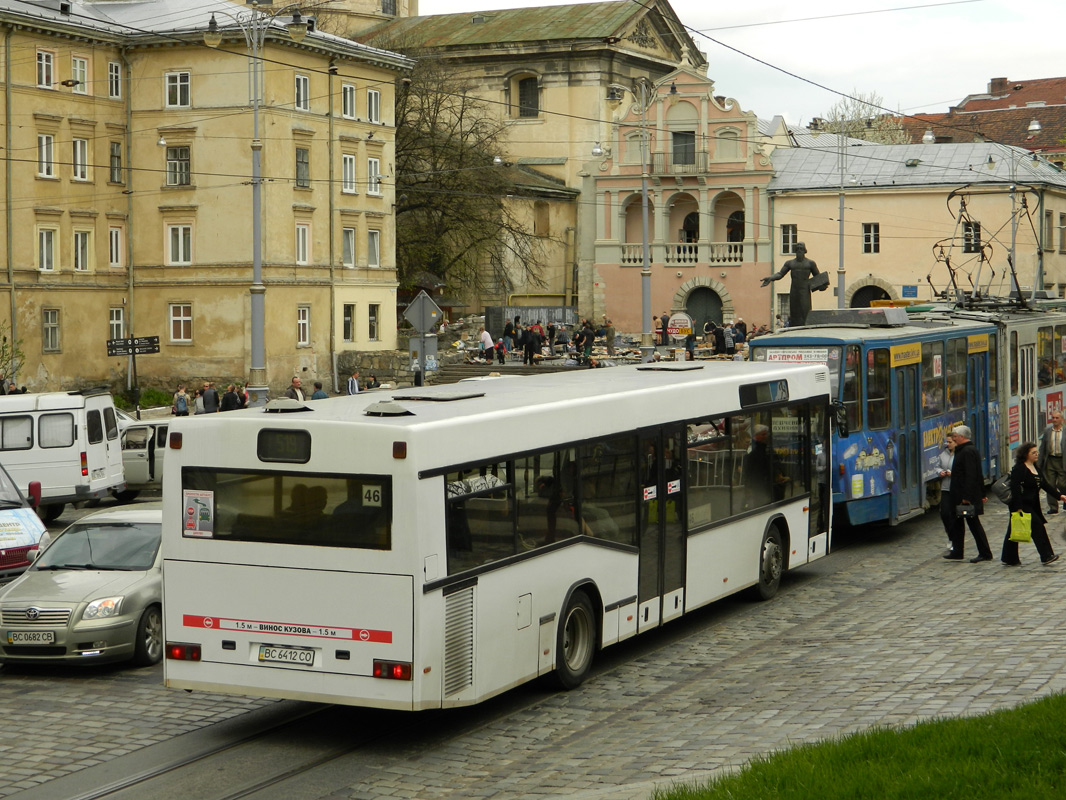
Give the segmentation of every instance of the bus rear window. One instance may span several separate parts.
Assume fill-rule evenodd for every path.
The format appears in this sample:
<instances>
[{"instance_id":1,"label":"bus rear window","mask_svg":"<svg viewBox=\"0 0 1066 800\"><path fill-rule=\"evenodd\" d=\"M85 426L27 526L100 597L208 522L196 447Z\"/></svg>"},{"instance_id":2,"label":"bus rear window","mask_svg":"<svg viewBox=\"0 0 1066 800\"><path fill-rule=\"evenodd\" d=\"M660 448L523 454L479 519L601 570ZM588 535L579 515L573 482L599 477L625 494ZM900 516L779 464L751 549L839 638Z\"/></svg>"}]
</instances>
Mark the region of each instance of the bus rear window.
<instances>
[{"instance_id":1,"label":"bus rear window","mask_svg":"<svg viewBox=\"0 0 1066 800\"><path fill-rule=\"evenodd\" d=\"M182 485L184 490L200 493L201 503L210 503L209 516L212 520L211 538L223 540L382 550L391 550L391 477L375 475L345 475L266 471L221 470L204 468L183 468Z\"/></svg>"}]
</instances>

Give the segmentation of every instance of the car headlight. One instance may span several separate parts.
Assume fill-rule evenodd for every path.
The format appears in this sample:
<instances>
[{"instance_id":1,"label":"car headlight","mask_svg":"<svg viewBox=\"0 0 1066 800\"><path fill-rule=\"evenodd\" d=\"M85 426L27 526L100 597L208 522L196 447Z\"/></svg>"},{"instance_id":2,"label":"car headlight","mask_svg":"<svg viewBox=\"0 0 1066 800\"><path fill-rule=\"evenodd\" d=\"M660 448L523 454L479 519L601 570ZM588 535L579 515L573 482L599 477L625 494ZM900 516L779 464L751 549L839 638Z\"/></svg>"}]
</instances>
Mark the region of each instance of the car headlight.
<instances>
[{"instance_id":1,"label":"car headlight","mask_svg":"<svg viewBox=\"0 0 1066 800\"><path fill-rule=\"evenodd\" d=\"M83 614L83 620L100 619L112 617L119 614L123 597L118 597L102 598L89 603Z\"/></svg>"}]
</instances>

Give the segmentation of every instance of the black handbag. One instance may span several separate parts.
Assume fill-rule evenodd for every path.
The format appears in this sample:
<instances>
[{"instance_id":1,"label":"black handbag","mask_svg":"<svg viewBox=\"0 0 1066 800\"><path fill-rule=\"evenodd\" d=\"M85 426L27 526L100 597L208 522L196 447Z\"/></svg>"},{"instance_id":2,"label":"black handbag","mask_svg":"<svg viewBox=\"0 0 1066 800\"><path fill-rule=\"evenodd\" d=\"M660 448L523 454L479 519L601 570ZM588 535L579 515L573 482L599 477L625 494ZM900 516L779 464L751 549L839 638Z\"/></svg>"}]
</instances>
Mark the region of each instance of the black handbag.
<instances>
[{"instance_id":1,"label":"black handbag","mask_svg":"<svg viewBox=\"0 0 1066 800\"><path fill-rule=\"evenodd\" d=\"M970 504L956 505L956 517L961 518L977 517L977 511L976 506Z\"/></svg>"},{"instance_id":2,"label":"black handbag","mask_svg":"<svg viewBox=\"0 0 1066 800\"><path fill-rule=\"evenodd\" d=\"M1010 478L1009 473L1000 478L991 485L992 493L997 499L1006 504L1010 502L1011 493Z\"/></svg>"}]
</instances>

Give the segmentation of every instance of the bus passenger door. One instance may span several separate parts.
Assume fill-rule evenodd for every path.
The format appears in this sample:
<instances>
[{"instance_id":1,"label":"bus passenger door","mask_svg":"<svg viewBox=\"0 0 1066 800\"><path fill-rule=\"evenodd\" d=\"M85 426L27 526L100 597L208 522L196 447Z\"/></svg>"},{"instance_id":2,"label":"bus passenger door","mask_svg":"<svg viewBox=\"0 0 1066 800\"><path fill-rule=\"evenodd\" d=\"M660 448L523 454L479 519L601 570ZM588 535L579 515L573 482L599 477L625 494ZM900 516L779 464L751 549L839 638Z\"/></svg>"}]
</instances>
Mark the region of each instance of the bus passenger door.
<instances>
[{"instance_id":1,"label":"bus passenger door","mask_svg":"<svg viewBox=\"0 0 1066 800\"><path fill-rule=\"evenodd\" d=\"M684 522L686 517L684 504L682 456L685 431L683 425L641 432L639 443L641 486L639 545L638 631L647 630L682 614L684 610L685 538Z\"/></svg>"},{"instance_id":2,"label":"bus passenger door","mask_svg":"<svg viewBox=\"0 0 1066 800\"><path fill-rule=\"evenodd\" d=\"M1040 429L1037 422L1037 399L1035 391L1036 381L1036 347L1032 344L1019 346L1019 389L1021 437L1019 442L1036 442Z\"/></svg>"},{"instance_id":3,"label":"bus passenger door","mask_svg":"<svg viewBox=\"0 0 1066 800\"><path fill-rule=\"evenodd\" d=\"M999 451L998 443L989 441L988 412L988 388L985 352L979 352L968 355L967 387L968 425L971 429L974 442L978 443L983 463L983 473L986 478L991 475L990 466L991 461Z\"/></svg>"},{"instance_id":4,"label":"bus passenger door","mask_svg":"<svg viewBox=\"0 0 1066 800\"><path fill-rule=\"evenodd\" d=\"M895 500L896 506L890 519L893 523L901 519L917 508L922 508L921 493L922 484L921 463L921 438L919 429L921 392L918 384L916 363L896 367L894 384L895 394L893 405L895 412L894 422L896 431L895 444L890 437L886 447L886 469L895 472L890 481L894 481L895 489L891 493Z\"/></svg>"}]
</instances>

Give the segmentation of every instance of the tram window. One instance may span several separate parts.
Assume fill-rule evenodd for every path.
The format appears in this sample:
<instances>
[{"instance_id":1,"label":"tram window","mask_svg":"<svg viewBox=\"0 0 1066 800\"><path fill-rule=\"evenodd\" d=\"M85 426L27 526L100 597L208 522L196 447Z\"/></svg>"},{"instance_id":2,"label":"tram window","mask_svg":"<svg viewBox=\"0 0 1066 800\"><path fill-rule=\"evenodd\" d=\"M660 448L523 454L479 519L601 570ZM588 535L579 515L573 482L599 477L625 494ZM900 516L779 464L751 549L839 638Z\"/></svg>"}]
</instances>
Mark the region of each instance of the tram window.
<instances>
[{"instance_id":1,"label":"tram window","mask_svg":"<svg viewBox=\"0 0 1066 800\"><path fill-rule=\"evenodd\" d=\"M966 338L956 338L948 341L947 346L946 369L946 379L948 391L948 409L952 411L965 408L967 397L966 387L968 343Z\"/></svg>"},{"instance_id":2,"label":"tram window","mask_svg":"<svg viewBox=\"0 0 1066 800\"><path fill-rule=\"evenodd\" d=\"M1011 331L1009 341L1008 364L1008 369L1010 380L1010 394L1016 397L1019 393L1019 350L1018 335L1017 331Z\"/></svg>"},{"instance_id":3,"label":"tram window","mask_svg":"<svg viewBox=\"0 0 1066 800\"><path fill-rule=\"evenodd\" d=\"M944 342L927 342L922 344L922 359L921 363L922 381L923 417L927 419L942 413L945 407L944 400L944 373L943 364Z\"/></svg>"},{"instance_id":4,"label":"tram window","mask_svg":"<svg viewBox=\"0 0 1066 800\"><path fill-rule=\"evenodd\" d=\"M998 397L998 344L996 335L992 334L989 338L988 365L988 373L989 397Z\"/></svg>"},{"instance_id":5,"label":"tram window","mask_svg":"<svg viewBox=\"0 0 1066 800\"><path fill-rule=\"evenodd\" d=\"M890 361L888 348L878 348L867 351L867 378L868 420L870 429L885 429L889 427L890 417L889 408L890 398L889 367Z\"/></svg>"},{"instance_id":6,"label":"tram window","mask_svg":"<svg viewBox=\"0 0 1066 800\"><path fill-rule=\"evenodd\" d=\"M1037 332L1037 361L1038 365L1037 376L1039 388L1046 388L1052 385L1055 368L1055 362L1053 354L1053 330L1051 326L1041 326Z\"/></svg>"},{"instance_id":7,"label":"tram window","mask_svg":"<svg viewBox=\"0 0 1066 800\"><path fill-rule=\"evenodd\" d=\"M849 431L859 431L862 427L861 399L862 395L861 376L861 348L857 345L848 345L845 354L843 387L841 396L846 412Z\"/></svg>"},{"instance_id":8,"label":"tram window","mask_svg":"<svg viewBox=\"0 0 1066 800\"><path fill-rule=\"evenodd\" d=\"M687 425L687 467L688 471L687 492L688 526L690 530L727 518L731 515L732 485L746 451L735 445L730 422L724 418L698 420Z\"/></svg>"},{"instance_id":9,"label":"tram window","mask_svg":"<svg viewBox=\"0 0 1066 800\"><path fill-rule=\"evenodd\" d=\"M1066 341L1066 325L1056 325L1054 330L1053 351L1055 364L1054 383L1059 384L1066 383L1066 351L1063 346Z\"/></svg>"}]
</instances>

